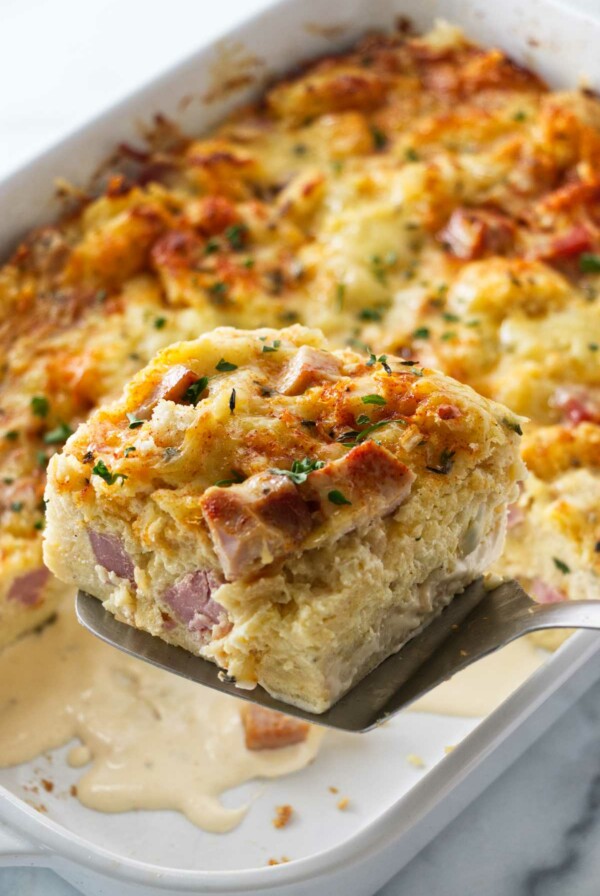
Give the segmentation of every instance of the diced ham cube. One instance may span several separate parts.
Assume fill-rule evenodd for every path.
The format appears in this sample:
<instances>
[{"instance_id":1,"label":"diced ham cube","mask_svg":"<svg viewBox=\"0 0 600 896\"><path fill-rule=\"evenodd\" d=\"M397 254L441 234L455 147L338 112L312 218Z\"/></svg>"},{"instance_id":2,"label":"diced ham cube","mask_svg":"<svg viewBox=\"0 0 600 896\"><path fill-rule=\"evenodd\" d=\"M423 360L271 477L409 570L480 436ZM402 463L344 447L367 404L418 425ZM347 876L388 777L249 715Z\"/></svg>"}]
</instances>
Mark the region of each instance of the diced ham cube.
<instances>
[{"instance_id":1,"label":"diced ham cube","mask_svg":"<svg viewBox=\"0 0 600 896\"><path fill-rule=\"evenodd\" d=\"M102 533L89 529L88 535L95 558L100 566L135 585L134 566L133 562L127 553L119 537L113 534Z\"/></svg>"},{"instance_id":2,"label":"diced ham cube","mask_svg":"<svg viewBox=\"0 0 600 896\"><path fill-rule=\"evenodd\" d=\"M550 585L539 578L535 578L531 583L530 590L532 595L538 602L543 604L561 602L568 599L566 594L561 590Z\"/></svg>"},{"instance_id":3,"label":"diced ham cube","mask_svg":"<svg viewBox=\"0 0 600 896\"><path fill-rule=\"evenodd\" d=\"M135 412L138 419L149 419L153 409L159 400L181 401L189 386L198 381L199 377L191 370L183 365L176 365L169 370L149 397Z\"/></svg>"},{"instance_id":4,"label":"diced ham cube","mask_svg":"<svg viewBox=\"0 0 600 896\"><path fill-rule=\"evenodd\" d=\"M41 567L16 578L12 583L7 596L7 600L13 600L25 606L33 606L39 602L43 589L47 582L50 574L47 568Z\"/></svg>"},{"instance_id":5,"label":"diced ham cube","mask_svg":"<svg viewBox=\"0 0 600 896\"><path fill-rule=\"evenodd\" d=\"M568 231L553 238L545 248L539 250L535 253L535 257L544 259L549 261L556 260L566 260L580 255L580 254L593 248L593 241L592 236L587 228L583 225L577 225L574 226Z\"/></svg>"},{"instance_id":6,"label":"diced ham cube","mask_svg":"<svg viewBox=\"0 0 600 896\"><path fill-rule=\"evenodd\" d=\"M208 489L201 498L201 508L216 552L227 580L235 580L247 576L298 547L310 530L312 523L310 511L294 484L285 477L268 473L260 473L251 477L242 484L224 488L216 486Z\"/></svg>"},{"instance_id":7,"label":"diced ham cube","mask_svg":"<svg viewBox=\"0 0 600 896\"><path fill-rule=\"evenodd\" d=\"M223 583L212 571L200 569L188 574L178 581L162 595L162 600L170 609L178 620L187 624L189 630L201 632L210 631L215 627L226 622L226 611L219 603L212 598L212 594Z\"/></svg>"},{"instance_id":8,"label":"diced ham cube","mask_svg":"<svg viewBox=\"0 0 600 896\"><path fill-rule=\"evenodd\" d=\"M551 403L560 410L565 420L574 426L587 421L600 422L600 395L584 387L574 386L570 387L558 387Z\"/></svg>"},{"instance_id":9,"label":"diced ham cube","mask_svg":"<svg viewBox=\"0 0 600 896\"><path fill-rule=\"evenodd\" d=\"M340 365L336 358L327 353L303 344L287 367L280 382L278 391L285 395L300 395L310 387L324 380L336 380L340 374Z\"/></svg>"},{"instance_id":10,"label":"diced ham cube","mask_svg":"<svg viewBox=\"0 0 600 896\"><path fill-rule=\"evenodd\" d=\"M302 489L319 500L321 515L327 520L335 514L339 515L342 531L350 531L359 525L385 516L396 510L408 496L416 475L383 447L370 440L351 449L343 458L327 463L322 469L312 472ZM351 504L338 502L340 495Z\"/></svg>"},{"instance_id":11,"label":"diced ham cube","mask_svg":"<svg viewBox=\"0 0 600 896\"><path fill-rule=\"evenodd\" d=\"M305 741L311 726L307 723L299 720L254 704L245 704L240 710L245 733L245 746L250 750L275 749L293 745Z\"/></svg>"},{"instance_id":12,"label":"diced ham cube","mask_svg":"<svg viewBox=\"0 0 600 896\"><path fill-rule=\"evenodd\" d=\"M512 245L515 233L515 226L509 218L498 212L486 209L457 208L452 214L446 226L439 234L439 238L453 255L464 260L473 260L487 253L497 254L506 252Z\"/></svg>"}]
</instances>

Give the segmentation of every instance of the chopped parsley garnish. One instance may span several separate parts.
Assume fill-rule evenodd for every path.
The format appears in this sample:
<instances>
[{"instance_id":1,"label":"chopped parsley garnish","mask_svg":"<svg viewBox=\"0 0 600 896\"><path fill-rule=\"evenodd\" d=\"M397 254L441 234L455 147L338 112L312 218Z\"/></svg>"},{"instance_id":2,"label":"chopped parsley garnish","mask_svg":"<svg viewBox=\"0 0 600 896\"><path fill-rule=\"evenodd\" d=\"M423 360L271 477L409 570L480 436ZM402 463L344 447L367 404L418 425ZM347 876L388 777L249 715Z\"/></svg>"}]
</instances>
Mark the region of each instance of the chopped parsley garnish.
<instances>
[{"instance_id":1,"label":"chopped parsley garnish","mask_svg":"<svg viewBox=\"0 0 600 896\"><path fill-rule=\"evenodd\" d=\"M335 302L337 310L341 311L344 306L346 288L345 284L340 282L336 285Z\"/></svg>"},{"instance_id":2,"label":"chopped parsley garnish","mask_svg":"<svg viewBox=\"0 0 600 896\"><path fill-rule=\"evenodd\" d=\"M124 455L125 457L129 457L132 453L136 451L136 447L134 446L129 446L125 448Z\"/></svg>"},{"instance_id":3,"label":"chopped parsley garnish","mask_svg":"<svg viewBox=\"0 0 600 896\"><path fill-rule=\"evenodd\" d=\"M126 475L119 473L112 473L107 467L103 460L99 459L92 470L92 473L97 475L105 481L109 485L113 485L116 481L120 479L123 481L128 478Z\"/></svg>"},{"instance_id":4,"label":"chopped parsley garnish","mask_svg":"<svg viewBox=\"0 0 600 896\"><path fill-rule=\"evenodd\" d=\"M208 292L212 300L217 304L222 304L224 301L229 291L229 285L223 281L216 281L208 287Z\"/></svg>"},{"instance_id":5,"label":"chopped parsley garnish","mask_svg":"<svg viewBox=\"0 0 600 896\"><path fill-rule=\"evenodd\" d=\"M245 480L245 476L237 470L233 469L229 472L231 473L231 478L219 480L215 484L216 487L227 487L233 484L239 484Z\"/></svg>"},{"instance_id":6,"label":"chopped parsley garnish","mask_svg":"<svg viewBox=\"0 0 600 896\"><path fill-rule=\"evenodd\" d=\"M460 317L454 313L448 312L443 312L442 315L443 320L447 322L460 322Z\"/></svg>"},{"instance_id":7,"label":"chopped parsley garnish","mask_svg":"<svg viewBox=\"0 0 600 896\"><path fill-rule=\"evenodd\" d=\"M15 441L18 439L19 435L19 431L17 430L10 430L6 432L5 431L4 438L10 441Z\"/></svg>"},{"instance_id":8,"label":"chopped parsley garnish","mask_svg":"<svg viewBox=\"0 0 600 896\"><path fill-rule=\"evenodd\" d=\"M218 251L220 247L219 241L215 239L209 239L205 246L205 253L210 254L214 253Z\"/></svg>"},{"instance_id":9,"label":"chopped parsley garnish","mask_svg":"<svg viewBox=\"0 0 600 896\"><path fill-rule=\"evenodd\" d=\"M525 111L521 110L518 110L513 116L513 120L516 122L523 122L527 119L527 115Z\"/></svg>"},{"instance_id":10,"label":"chopped parsley garnish","mask_svg":"<svg viewBox=\"0 0 600 896\"><path fill-rule=\"evenodd\" d=\"M356 420L357 425L364 425L370 423L370 418L365 414L360 414Z\"/></svg>"},{"instance_id":11,"label":"chopped parsley garnish","mask_svg":"<svg viewBox=\"0 0 600 896\"><path fill-rule=\"evenodd\" d=\"M374 353L370 352L370 356L368 361L366 363L366 367L371 367L375 365L375 363L381 363L384 369L388 375L392 375L392 371L387 361L387 355L383 354L377 357Z\"/></svg>"},{"instance_id":12,"label":"chopped parsley garnish","mask_svg":"<svg viewBox=\"0 0 600 896\"><path fill-rule=\"evenodd\" d=\"M372 308L363 308L358 314L359 320L372 321L381 321L382 317L382 313L378 309Z\"/></svg>"},{"instance_id":13,"label":"chopped parsley garnish","mask_svg":"<svg viewBox=\"0 0 600 896\"><path fill-rule=\"evenodd\" d=\"M255 259L252 257L247 257L241 262L243 267L249 269L253 268L255 263Z\"/></svg>"},{"instance_id":14,"label":"chopped parsley garnish","mask_svg":"<svg viewBox=\"0 0 600 896\"><path fill-rule=\"evenodd\" d=\"M377 394L369 394L361 398L362 403L366 404L370 404L383 406L386 405L386 400L384 397Z\"/></svg>"},{"instance_id":15,"label":"chopped parsley garnish","mask_svg":"<svg viewBox=\"0 0 600 896\"><path fill-rule=\"evenodd\" d=\"M25 504L21 501L15 501L10 504L10 509L11 511L16 513L20 512L23 508Z\"/></svg>"},{"instance_id":16,"label":"chopped parsley garnish","mask_svg":"<svg viewBox=\"0 0 600 896\"><path fill-rule=\"evenodd\" d=\"M307 427L315 427L317 426L317 422L312 420L304 419L305 420L301 420L301 425Z\"/></svg>"},{"instance_id":17,"label":"chopped parsley garnish","mask_svg":"<svg viewBox=\"0 0 600 896\"><path fill-rule=\"evenodd\" d=\"M204 392L208 385L209 380L209 376L203 376L189 386L184 393L181 401L192 404L195 406L198 402L202 393Z\"/></svg>"},{"instance_id":18,"label":"chopped parsley garnish","mask_svg":"<svg viewBox=\"0 0 600 896\"><path fill-rule=\"evenodd\" d=\"M420 340L424 340L428 339L430 335L430 331L428 327L423 326L416 329L413 333L413 338Z\"/></svg>"},{"instance_id":19,"label":"chopped parsley garnish","mask_svg":"<svg viewBox=\"0 0 600 896\"><path fill-rule=\"evenodd\" d=\"M45 521L42 519L34 521L34 529L39 531L43 530L45 525Z\"/></svg>"},{"instance_id":20,"label":"chopped parsley garnish","mask_svg":"<svg viewBox=\"0 0 600 896\"><path fill-rule=\"evenodd\" d=\"M50 405L48 399L44 396L32 396L30 404L32 413L38 417L45 418L48 414Z\"/></svg>"},{"instance_id":21,"label":"chopped parsley garnish","mask_svg":"<svg viewBox=\"0 0 600 896\"><path fill-rule=\"evenodd\" d=\"M351 430L344 433L337 438L337 441L347 445L349 444L354 445L359 444L369 437L375 431L383 427L391 424L406 425L406 423L403 419L387 418L371 424L364 429L359 431ZM360 425L367 422L368 418L360 416L357 420L357 424Z\"/></svg>"},{"instance_id":22,"label":"chopped parsley garnish","mask_svg":"<svg viewBox=\"0 0 600 896\"><path fill-rule=\"evenodd\" d=\"M279 348L281 344L281 340L274 340L272 345L266 344L262 346L262 353L276 352Z\"/></svg>"},{"instance_id":23,"label":"chopped parsley garnish","mask_svg":"<svg viewBox=\"0 0 600 896\"><path fill-rule=\"evenodd\" d=\"M297 460L293 461L290 470L286 470L275 468L269 469L271 473L285 476L291 480L294 484L298 485L304 483L311 472L321 469L325 466L325 461L313 460L309 458L305 458L302 460Z\"/></svg>"},{"instance_id":24,"label":"chopped parsley garnish","mask_svg":"<svg viewBox=\"0 0 600 896\"><path fill-rule=\"evenodd\" d=\"M520 425L517 421L510 420L509 418L504 417L502 420L503 424L520 436L524 434Z\"/></svg>"},{"instance_id":25,"label":"chopped parsley garnish","mask_svg":"<svg viewBox=\"0 0 600 896\"><path fill-rule=\"evenodd\" d=\"M579 268L582 273L600 273L600 255L592 253L581 253L579 260Z\"/></svg>"},{"instance_id":26,"label":"chopped parsley garnish","mask_svg":"<svg viewBox=\"0 0 600 896\"><path fill-rule=\"evenodd\" d=\"M142 426L145 421L136 417L135 413L129 413L129 411L126 415L129 422L129 429L136 429Z\"/></svg>"},{"instance_id":27,"label":"chopped parsley garnish","mask_svg":"<svg viewBox=\"0 0 600 896\"><path fill-rule=\"evenodd\" d=\"M598 351L600 347L599 343L594 342L590 342L589 344L588 342L588 349L593 352L594 352Z\"/></svg>"},{"instance_id":28,"label":"chopped parsley garnish","mask_svg":"<svg viewBox=\"0 0 600 896\"><path fill-rule=\"evenodd\" d=\"M386 285L387 281L387 276L388 270L396 264L398 260L398 256L396 252L390 251L383 257L377 254L376 254L371 257L371 265L373 275L378 282L383 285Z\"/></svg>"},{"instance_id":29,"label":"chopped parsley garnish","mask_svg":"<svg viewBox=\"0 0 600 896\"><path fill-rule=\"evenodd\" d=\"M215 367L216 370L220 372L229 372L238 369L237 365L227 361L222 357Z\"/></svg>"},{"instance_id":30,"label":"chopped parsley garnish","mask_svg":"<svg viewBox=\"0 0 600 896\"><path fill-rule=\"evenodd\" d=\"M154 327L158 330L163 329L167 322L167 318L160 316L162 317L157 317L154 321Z\"/></svg>"},{"instance_id":31,"label":"chopped parsley garnish","mask_svg":"<svg viewBox=\"0 0 600 896\"><path fill-rule=\"evenodd\" d=\"M2 477L2 482L7 485L10 485L14 483L14 481L15 481L13 477Z\"/></svg>"},{"instance_id":32,"label":"chopped parsley garnish","mask_svg":"<svg viewBox=\"0 0 600 896\"><path fill-rule=\"evenodd\" d=\"M305 155L308 149L307 145L303 143L296 143L292 148L292 152L297 156L301 156Z\"/></svg>"},{"instance_id":33,"label":"chopped parsley garnish","mask_svg":"<svg viewBox=\"0 0 600 896\"><path fill-rule=\"evenodd\" d=\"M381 129L374 125L371 125L370 129L373 141L374 147L376 150L380 150L384 149L387 145L388 141L388 137Z\"/></svg>"},{"instance_id":34,"label":"chopped parsley garnish","mask_svg":"<svg viewBox=\"0 0 600 896\"><path fill-rule=\"evenodd\" d=\"M44 442L49 445L63 443L72 435L73 431L66 423L60 422L56 427L45 434L43 438Z\"/></svg>"},{"instance_id":35,"label":"chopped parsley garnish","mask_svg":"<svg viewBox=\"0 0 600 896\"><path fill-rule=\"evenodd\" d=\"M596 553L600 553L600 541L598 541L595 543L594 550Z\"/></svg>"},{"instance_id":36,"label":"chopped parsley garnish","mask_svg":"<svg viewBox=\"0 0 600 896\"><path fill-rule=\"evenodd\" d=\"M571 571L570 567L563 561L556 557L552 557L555 566L561 573L565 574L569 574Z\"/></svg>"},{"instance_id":37,"label":"chopped parsley garnish","mask_svg":"<svg viewBox=\"0 0 600 896\"><path fill-rule=\"evenodd\" d=\"M426 469L437 474L447 474L451 471L453 464L453 459L456 452L445 448L441 453L438 466L427 466Z\"/></svg>"},{"instance_id":38,"label":"chopped parsley garnish","mask_svg":"<svg viewBox=\"0 0 600 896\"><path fill-rule=\"evenodd\" d=\"M245 246L248 234L248 227L243 223L237 223L232 225L225 230L225 237L233 250L241 250Z\"/></svg>"},{"instance_id":39,"label":"chopped parsley garnish","mask_svg":"<svg viewBox=\"0 0 600 896\"><path fill-rule=\"evenodd\" d=\"M472 319L472 320L466 322L466 326L472 328L480 325L480 320L476 319Z\"/></svg>"},{"instance_id":40,"label":"chopped parsley garnish","mask_svg":"<svg viewBox=\"0 0 600 896\"><path fill-rule=\"evenodd\" d=\"M328 498L330 502L334 504L339 506L344 505L350 505L353 503L347 499L340 490L333 490L328 493Z\"/></svg>"},{"instance_id":41,"label":"chopped parsley garnish","mask_svg":"<svg viewBox=\"0 0 600 896\"><path fill-rule=\"evenodd\" d=\"M416 150L410 147L405 150L405 157L407 161L414 162L419 161L420 157Z\"/></svg>"},{"instance_id":42,"label":"chopped parsley garnish","mask_svg":"<svg viewBox=\"0 0 600 896\"><path fill-rule=\"evenodd\" d=\"M402 366L414 366L420 363L416 360L403 360L400 362Z\"/></svg>"},{"instance_id":43,"label":"chopped parsley garnish","mask_svg":"<svg viewBox=\"0 0 600 896\"><path fill-rule=\"evenodd\" d=\"M38 465L42 468L46 467L49 459L45 453L45 452L40 450L36 453L36 457Z\"/></svg>"},{"instance_id":44,"label":"chopped parsley garnish","mask_svg":"<svg viewBox=\"0 0 600 896\"><path fill-rule=\"evenodd\" d=\"M229 402L229 406L231 414L233 414L235 409L236 403L236 390L234 387L231 392Z\"/></svg>"}]
</instances>

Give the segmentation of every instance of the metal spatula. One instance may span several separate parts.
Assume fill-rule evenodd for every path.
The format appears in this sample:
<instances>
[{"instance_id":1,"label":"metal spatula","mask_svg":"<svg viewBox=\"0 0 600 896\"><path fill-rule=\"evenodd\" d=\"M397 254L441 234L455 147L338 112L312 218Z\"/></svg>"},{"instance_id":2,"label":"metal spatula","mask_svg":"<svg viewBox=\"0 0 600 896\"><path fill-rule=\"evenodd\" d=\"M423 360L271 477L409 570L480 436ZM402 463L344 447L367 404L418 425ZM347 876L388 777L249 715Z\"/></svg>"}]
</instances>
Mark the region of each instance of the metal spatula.
<instances>
[{"instance_id":1,"label":"metal spatula","mask_svg":"<svg viewBox=\"0 0 600 896\"><path fill-rule=\"evenodd\" d=\"M453 600L446 609L398 652L386 660L327 711L318 715L303 711L273 698L260 687L250 690L242 690L218 677L218 668L210 662L116 620L97 599L82 591L77 592L76 607L78 619L88 629L107 643L154 665L211 688L317 724L353 732L366 731L385 720L464 668L521 636L536 630L558 628L579 628L600 629L600 601L572 601L541 605L533 601L515 581L506 581L490 592L480 578Z\"/></svg>"}]
</instances>

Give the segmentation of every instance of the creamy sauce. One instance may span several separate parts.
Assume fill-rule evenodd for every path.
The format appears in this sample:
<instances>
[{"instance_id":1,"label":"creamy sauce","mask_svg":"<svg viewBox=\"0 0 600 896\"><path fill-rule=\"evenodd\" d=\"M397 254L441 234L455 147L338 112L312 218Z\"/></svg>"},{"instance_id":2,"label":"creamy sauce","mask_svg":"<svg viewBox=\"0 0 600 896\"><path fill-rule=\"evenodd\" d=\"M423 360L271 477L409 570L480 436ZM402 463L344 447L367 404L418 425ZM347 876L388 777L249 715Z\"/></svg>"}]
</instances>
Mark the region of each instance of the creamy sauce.
<instances>
[{"instance_id":1,"label":"creamy sauce","mask_svg":"<svg viewBox=\"0 0 600 896\"><path fill-rule=\"evenodd\" d=\"M77 738L82 742L69 752L69 763L75 767L89 766L77 785L77 796L85 806L109 813L137 809L172 809L184 813L191 822L209 831L224 832L238 825L248 808L225 809L219 798L224 792L252 779L277 777L301 769L315 758L323 733L313 727L305 743L274 750L250 751L245 748L239 701L163 672L105 645L78 625L69 601L54 624L12 645L0 654L0 767L22 763Z\"/></svg>"},{"instance_id":2,"label":"creamy sauce","mask_svg":"<svg viewBox=\"0 0 600 896\"><path fill-rule=\"evenodd\" d=\"M493 654L468 667L414 703L411 707L413 711L472 717L483 717L491 713L533 673L544 661L544 654L526 638L520 638Z\"/></svg>"}]
</instances>

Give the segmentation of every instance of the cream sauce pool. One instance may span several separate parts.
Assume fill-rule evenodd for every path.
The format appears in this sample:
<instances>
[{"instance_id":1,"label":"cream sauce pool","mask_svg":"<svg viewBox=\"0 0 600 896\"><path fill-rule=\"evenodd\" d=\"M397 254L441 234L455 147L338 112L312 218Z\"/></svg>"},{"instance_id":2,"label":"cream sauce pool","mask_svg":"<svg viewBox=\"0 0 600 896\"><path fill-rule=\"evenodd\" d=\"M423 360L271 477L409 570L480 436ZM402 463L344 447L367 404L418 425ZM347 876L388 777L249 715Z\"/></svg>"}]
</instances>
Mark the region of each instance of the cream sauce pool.
<instances>
[{"instance_id":1,"label":"cream sauce pool","mask_svg":"<svg viewBox=\"0 0 600 896\"><path fill-rule=\"evenodd\" d=\"M0 654L0 766L19 764L77 738L82 742L69 752L69 763L76 767L89 766L76 786L79 800L88 807L111 813L134 809L172 809L184 813L192 823L212 832L225 832L239 824L247 808L225 808L219 798L223 792L252 779L278 777L302 768L315 759L323 733L313 727L305 743L274 750L250 751L246 749L238 701L159 670L103 644L77 624L70 601L54 624L13 644Z\"/></svg>"}]
</instances>

